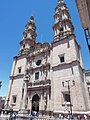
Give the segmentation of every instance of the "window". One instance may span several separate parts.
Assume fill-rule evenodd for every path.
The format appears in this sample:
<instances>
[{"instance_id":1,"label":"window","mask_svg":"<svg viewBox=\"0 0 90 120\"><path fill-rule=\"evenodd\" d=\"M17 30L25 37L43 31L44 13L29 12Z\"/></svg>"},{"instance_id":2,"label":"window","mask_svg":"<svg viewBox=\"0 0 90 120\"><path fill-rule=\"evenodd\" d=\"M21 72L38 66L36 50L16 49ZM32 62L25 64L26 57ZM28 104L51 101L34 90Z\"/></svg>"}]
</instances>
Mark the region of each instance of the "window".
<instances>
[{"instance_id":1,"label":"window","mask_svg":"<svg viewBox=\"0 0 90 120\"><path fill-rule=\"evenodd\" d=\"M89 94L89 100L90 98L90 92Z\"/></svg>"},{"instance_id":2,"label":"window","mask_svg":"<svg viewBox=\"0 0 90 120\"><path fill-rule=\"evenodd\" d=\"M67 48L70 48L70 44L68 40L67 44Z\"/></svg>"},{"instance_id":3,"label":"window","mask_svg":"<svg viewBox=\"0 0 90 120\"><path fill-rule=\"evenodd\" d=\"M41 60L38 60L36 63L37 67L38 66L41 64Z\"/></svg>"},{"instance_id":4,"label":"window","mask_svg":"<svg viewBox=\"0 0 90 120\"><path fill-rule=\"evenodd\" d=\"M72 82L75 87L75 81L73 80Z\"/></svg>"},{"instance_id":5,"label":"window","mask_svg":"<svg viewBox=\"0 0 90 120\"><path fill-rule=\"evenodd\" d=\"M62 86L64 87L64 82L62 82Z\"/></svg>"},{"instance_id":6,"label":"window","mask_svg":"<svg viewBox=\"0 0 90 120\"><path fill-rule=\"evenodd\" d=\"M13 97L13 103L16 103L16 100L17 96L15 94Z\"/></svg>"},{"instance_id":7,"label":"window","mask_svg":"<svg viewBox=\"0 0 90 120\"><path fill-rule=\"evenodd\" d=\"M39 72L36 72L35 75L35 80L39 79Z\"/></svg>"},{"instance_id":8,"label":"window","mask_svg":"<svg viewBox=\"0 0 90 120\"><path fill-rule=\"evenodd\" d=\"M18 73L21 73L21 67L18 68Z\"/></svg>"},{"instance_id":9,"label":"window","mask_svg":"<svg viewBox=\"0 0 90 120\"><path fill-rule=\"evenodd\" d=\"M30 50L34 50L34 46L30 46Z\"/></svg>"},{"instance_id":10,"label":"window","mask_svg":"<svg viewBox=\"0 0 90 120\"><path fill-rule=\"evenodd\" d=\"M65 62L65 55L63 54L59 55L58 56L60 60L60 64L61 63Z\"/></svg>"},{"instance_id":11,"label":"window","mask_svg":"<svg viewBox=\"0 0 90 120\"><path fill-rule=\"evenodd\" d=\"M70 102L70 96L67 92L67 94L63 94L64 98L65 103L66 102Z\"/></svg>"},{"instance_id":12,"label":"window","mask_svg":"<svg viewBox=\"0 0 90 120\"><path fill-rule=\"evenodd\" d=\"M25 34L24 32L24 38L28 37L27 36L26 32Z\"/></svg>"},{"instance_id":13,"label":"window","mask_svg":"<svg viewBox=\"0 0 90 120\"><path fill-rule=\"evenodd\" d=\"M28 102L28 98L26 98L26 102L25 109L27 109Z\"/></svg>"},{"instance_id":14,"label":"window","mask_svg":"<svg viewBox=\"0 0 90 120\"><path fill-rule=\"evenodd\" d=\"M22 90L22 98L23 100L24 91L24 87Z\"/></svg>"},{"instance_id":15,"label":"window","mask_svg":"<svg viewBox=\"0 0 90 120\"><path fill-rule=\"evenodd\" d=\"M74 74L73 67L71 65L71 70L72 74Z\"/></svg>"},{"instance_id":16,"label":"window","mask_svg":"<svg viewBox=\"0 0 90 120\"><path fill-rule=\"evenodd\" d=\"M64 62L64 56L62 56L61 55L60 60L61 63Z\"/></svg>"},{"instance_id":17,"label":"window","mask_svg":"<svg viewBox=\"0 0 90 120\"><path fill-rule=\"evenodd\" d=\"M88 92L90 92L90 87L88 87Z\"/></svg>"},{"instance_id":18,"label":"window","mask_svg":"<svg viewBox=\"0 0 90 120\"><path fill-rule=\"evenodd\" d=\"M45 70L45 77L49 76L48 75L48 70Z\"/></svg>"},{"instance_id":19,"label":"window","mask_svg":"<svg viewBox=\"0 0 90 120\"><path fill-rule=\"evenodd\" d=\"M23 46L23 50L25 47L25 43Z\"/></svg>"},{"instance_id":20,"label":"window","mask_svg":"<svg viewBox=\"0 0 90 120\"><path fill-rule=\"evenodd\" d=\"M34 35L31 35L32 40L34 37Z\"/></svg>"},{"instance_id":21,"label":"window","mask_svg":"<svg viewBox=\"0 0 90 120\"><path fill-rule=\"evenodd\" d=\"M63 27L61 27L60 29L61 33L63 31Z\"/></svg>"}]
</instances>

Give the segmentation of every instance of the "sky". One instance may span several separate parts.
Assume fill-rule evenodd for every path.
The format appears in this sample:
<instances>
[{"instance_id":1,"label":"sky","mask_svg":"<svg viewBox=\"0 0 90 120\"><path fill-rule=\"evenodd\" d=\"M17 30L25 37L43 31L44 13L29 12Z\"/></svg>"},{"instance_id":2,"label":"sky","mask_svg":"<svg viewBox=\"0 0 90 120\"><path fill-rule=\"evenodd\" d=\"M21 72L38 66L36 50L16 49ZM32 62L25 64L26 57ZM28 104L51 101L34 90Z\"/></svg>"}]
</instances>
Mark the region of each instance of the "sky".
<instances>
[{"instance_id":1,"label":"sky","mask_svg":"<svg viewBox=\"0 0 90 120\"><path fill-rule=\"evenodd\" d=\"M53 32L52 27L54 23L54 19L53 17L55 12L55 8L58 0L0 0L0 80L2 80L2 86L0 90L0 96L6 96L8 88L9 82L9 78L11 71L13 61L13 57L17 55L20 48L19 42L22 40L23 36L23 34L22 34L25 28L25 26L29 19L32 14L34 16L37 29L37 35L38 35L36 40L37 42L42 40L42 42L47 42L51 43L53 40L54 33ZM77 9L76 7L75 0L65 0L67 6L69 10L72 20L73 26L74 24L76 38L78 43L81 47L81 51L83 62L84 68L86 69L90 69L90 55L87 47L83 30L81 24Z\"/></svg>"}]
</instances>

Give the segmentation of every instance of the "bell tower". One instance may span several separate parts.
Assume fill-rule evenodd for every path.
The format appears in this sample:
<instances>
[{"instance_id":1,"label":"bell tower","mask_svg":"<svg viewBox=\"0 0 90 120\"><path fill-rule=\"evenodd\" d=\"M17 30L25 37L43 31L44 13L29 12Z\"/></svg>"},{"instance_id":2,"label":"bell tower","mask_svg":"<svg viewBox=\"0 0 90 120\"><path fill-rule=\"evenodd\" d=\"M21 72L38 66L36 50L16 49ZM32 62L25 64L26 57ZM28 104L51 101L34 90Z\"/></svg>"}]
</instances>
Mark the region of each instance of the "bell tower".
<instances>
[{"instance_id":1,"label":"bell tower","mask_svg":"<svg viewBox=\"0 0 90 120\"><path fill-rule=\"evenodd\" d=\"M26 54L32 47L33 49L36 41L37 34L36 33L36 26L34 21L34 17L32 16L31 16L29 21L27 23L25 27L25 29L23 33L23 39L20 43L20 50L18 55Z\"/></svg>"},{"instance_id":2,"label":"bell tower","mask_svg":"<svg viewBox=\"0 0 90 120\"><path fill-rule=\"evenodd\" d=\"M83 75L83 68L81 56L80 49L80 47L77 42L76 39L74 32L74 28L72 24L71 18L69 12L65 3L64 0L58 0L58 3L55 9L55 16L54 14L55 22L53 27L54 33L54 39L52 45L52 62L53 78L52 82L53 90L52 94L54 103L53 102L53 107L54 113L57 112L59 113L61 111L63 112L65 109L65 105L69 106L72 104L73 107L72 108L74 112L80 111L78 110L85 111L86 109L86 105L84 88ZM70 94L69 94L67 81L70 81ZM68 99L69 97L71 99ZM67 97L68 95L68 98ZM81 107L82 106L84 107Z\"/></svg>"},{"instance_id":3,"label":"bell tower","mask_svg":"<svg viewBox=\"0 0 90 120\"><path fill-rule=\"evenodd\" d=\"M53 26L54 34L54 41L57 41L68 36L69 34L73 34L74 32L74 28L71 21L71 18L66 5L63 0L58 0L58 4L55 9L55 15L54 16L55 22Z\"/></svg>"},{"instance_id":4,"label":"bell tower","mask_svg":"<svg viewBox=\"0 0 90 120\"><path fill-rule=\"evenodd\" d=\"M18 113L22 115L24 110L21 110L25 108L26 102L25 103L26 99L26 95L27 85L24 80L25 73L27 61L27 54L34 48L36 41L36 36L37 36L36 32L36 28L34 20L34 18L35 17L31 16L29 21L28 22L25 27L25 29L23 33L23 38L20 42L20 49L18 55L14 57L13 62L12 68L10 76L10 81L8 90L7 97L5 105L6 106L5 108L7 109L12 108L13 105L13 109L16 110L20 112L21 113ZM22 102L23 101L25 102Z\"/></svg>"}]
</instances>

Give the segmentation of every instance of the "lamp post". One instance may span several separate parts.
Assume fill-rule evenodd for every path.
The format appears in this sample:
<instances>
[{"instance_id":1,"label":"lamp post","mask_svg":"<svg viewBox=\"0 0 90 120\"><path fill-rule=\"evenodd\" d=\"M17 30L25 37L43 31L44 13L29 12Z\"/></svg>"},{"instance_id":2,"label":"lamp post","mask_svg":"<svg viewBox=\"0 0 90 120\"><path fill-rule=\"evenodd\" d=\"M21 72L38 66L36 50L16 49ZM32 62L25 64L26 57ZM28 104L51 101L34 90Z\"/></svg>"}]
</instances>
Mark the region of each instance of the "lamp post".
<instances>
[{"instance_id":1,"label":"lamp post","mask_svg":"<svg viewBox=\"0 0 90 120\"><path fill-rule=\"evenodd\" d=\"M70 85L70 82L72 81L68 80L64 82L67 82L68 91L69 95L70 99L69 97L70 103L70 107L69 118L69 120L71 115L72 117L72 106L70 93L70 88L71 87L73 86L75 85L75 81L73 79L72 84L71 86Z\"/></svg>"},{"instance_id":2,"label":"lamp post","mask_svg":"<svg viewBox=\"0 0 90 120\"><path fill-rule=\"evenodd\" d=\"M70 89L70 80L69 80L67 81L66 81L68 85L68 89L70 100L70 114L72 117L72 106L71 102Z\"/></svg>"},{"instance_id":3,"label":"lamp post","mask_svg":"<svg viewBox=\"0 0 90 120\"><path fill-rule=\"evenodd\" d=\"M2 85L2 81L0 81L0 89Z\"/></svg>"}]
</instances>

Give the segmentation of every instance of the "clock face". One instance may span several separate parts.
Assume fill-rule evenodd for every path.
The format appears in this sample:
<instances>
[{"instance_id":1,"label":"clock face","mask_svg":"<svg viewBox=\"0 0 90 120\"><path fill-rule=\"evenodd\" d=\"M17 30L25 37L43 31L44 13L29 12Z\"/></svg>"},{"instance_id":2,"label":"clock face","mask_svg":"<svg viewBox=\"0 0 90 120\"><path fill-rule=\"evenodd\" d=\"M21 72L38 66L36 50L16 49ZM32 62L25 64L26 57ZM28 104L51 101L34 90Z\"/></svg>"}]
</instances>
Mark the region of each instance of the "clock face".
<instances>
[{"instance_id":1,"label":"clock face","mask_svg":"<svg viewBox=\"0 0 90 120\"><path fill-rule=\"evenodd\" d=\"M38 60L36 63L37 67L38 66L41 64L41 60Z\"/></svg>"}]
</instances>

